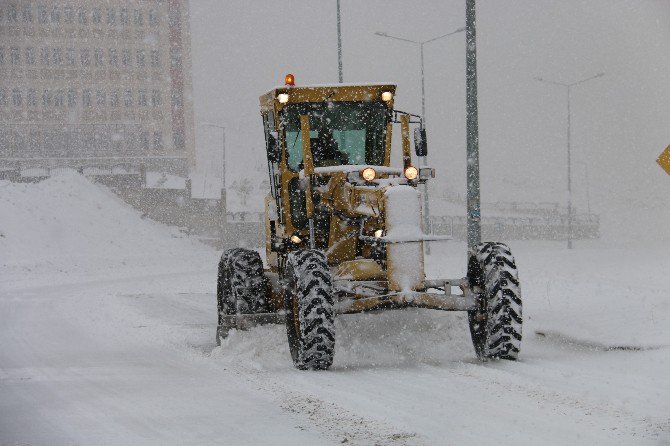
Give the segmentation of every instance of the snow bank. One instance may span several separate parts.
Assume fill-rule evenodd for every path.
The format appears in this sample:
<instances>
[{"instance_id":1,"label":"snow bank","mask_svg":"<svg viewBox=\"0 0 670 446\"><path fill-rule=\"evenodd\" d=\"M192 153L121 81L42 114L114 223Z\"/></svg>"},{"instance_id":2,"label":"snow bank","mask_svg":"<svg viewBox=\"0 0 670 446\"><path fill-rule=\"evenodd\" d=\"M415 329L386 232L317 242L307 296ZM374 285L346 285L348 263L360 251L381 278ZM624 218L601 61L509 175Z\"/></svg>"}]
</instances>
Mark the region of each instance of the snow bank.
<instances>
[{"instance_id":1,"label":"snow bank","mask_svg":"<svg viewBox=\"0 0 670 446\"><path fill-rule=\"evenodd\" d=\"M141 266L150 267L156 257L167 257L172 256L176 259L207 249L204 245L186 238L175 229L146 219L110 191L73 172L65 172L61 175L32 184L0 182L0 263L4 269L23 270L30 279L40 281L39 272L82 273L103 272L110 267L133 268Z\"/></svg>"}]
</instances>

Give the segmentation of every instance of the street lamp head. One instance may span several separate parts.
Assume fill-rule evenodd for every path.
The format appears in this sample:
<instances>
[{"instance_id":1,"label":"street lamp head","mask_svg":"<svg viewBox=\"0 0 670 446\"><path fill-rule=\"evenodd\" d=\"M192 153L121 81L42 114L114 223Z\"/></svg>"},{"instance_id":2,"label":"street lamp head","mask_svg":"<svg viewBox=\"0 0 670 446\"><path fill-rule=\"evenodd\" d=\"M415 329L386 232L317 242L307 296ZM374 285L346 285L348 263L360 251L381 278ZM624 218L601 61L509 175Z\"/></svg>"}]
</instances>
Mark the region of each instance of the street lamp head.
<instances>
[{"instance_id":1,"label":"street lamp head","mask_svg":"<svg viewBox=\"0 0 670 446\"><path fill-rule=\"evenodd\" d=\"M461 27L457 29L453 32L456 33L457 33L465 31L466 29L465 27Z\"/></svg>"},{"instance_id":2,"label":"street lamp head","mask_svg":"<svg viewBox=\"0 0 670 446\"><path fill-rule=\"evenodd\" d=\"M594 77L602 77L606 74L603 72L599 73Z\"/></svg>"},{"instance_id":3,"label":"street lamp head","mask_svg":"<svg viewBox=\"0 0 670 446\"><path fill-rule=\"evenodd\" d=\"M386 37L388 37L388 34L385 32L378 31L374 33L376 34L375 35Z\"/></svg>"}]
</instances>

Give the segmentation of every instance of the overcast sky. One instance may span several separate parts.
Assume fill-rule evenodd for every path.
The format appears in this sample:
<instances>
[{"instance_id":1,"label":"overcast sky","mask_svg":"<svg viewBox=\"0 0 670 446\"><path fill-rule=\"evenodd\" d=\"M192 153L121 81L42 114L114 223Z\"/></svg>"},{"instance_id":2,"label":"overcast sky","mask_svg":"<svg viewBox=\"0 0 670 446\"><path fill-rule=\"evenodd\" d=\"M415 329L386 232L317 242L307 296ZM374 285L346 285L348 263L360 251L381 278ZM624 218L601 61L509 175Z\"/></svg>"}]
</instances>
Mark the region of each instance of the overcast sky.
<instances>
[{"instance_id":1,"label":"overcast sky","mask_svg":"<svg viewBox=\"0 0 670 446\"><path fill-rule=\"evenodd\" d=\"M566 202L566 154L567 100L566 89L534 81L537 76L568 84L604 71L606 75L572 89L573 192L578 212L591 210L602 215L603 235L609 239L661 238L670 243L670 178L654 161L670 140L670 4L667 0L478 0L477 19L482 201ZM207 121L227 127L227 185L246 176L266 175L258 96L283 82L284 73L295 73L297 84L337 83L336 1L332 0L243 1L191 0L191 24L198 170L213 179L221 174L221 130L198 125ZM376 30L415 40L426 40L465 26L464 0L396 1L364 1L342 0L344 82L390 81L398 85L396 108L417 113L421 111L419 46L373 35ZM438 168L438 178L430 187L435 200L446 190L465 194L465 35L461 33L425 45L426 112L431 164ZM439 200L431 210L439 214ZM253 204L262 207L261 196Z\"/></svg>"}]
</instances>

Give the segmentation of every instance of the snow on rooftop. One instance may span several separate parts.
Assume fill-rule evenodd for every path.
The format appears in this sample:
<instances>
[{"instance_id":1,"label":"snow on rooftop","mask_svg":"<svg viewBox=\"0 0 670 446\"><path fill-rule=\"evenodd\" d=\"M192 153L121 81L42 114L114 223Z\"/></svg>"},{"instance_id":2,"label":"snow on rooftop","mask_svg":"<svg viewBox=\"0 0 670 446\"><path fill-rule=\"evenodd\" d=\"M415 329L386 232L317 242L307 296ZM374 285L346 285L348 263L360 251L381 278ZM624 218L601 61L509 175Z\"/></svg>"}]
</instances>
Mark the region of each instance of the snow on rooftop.
<instances>
[{"instance_id":1,"label":"snow on rooftop","mask_svg":"<svg viewBox=\"0 0 670 446\"><path fill-rule=\"evenodd\" d=\"M395 83L391 82L371 82L367 83L339 83L319 84L299 85L299 84L292 86L283 85L279 86L276 86L272 89L289 88L322 88L345 87L363 87L382 86L386 86L390 85L395 86Z\"/></svg>"}]
</instances>

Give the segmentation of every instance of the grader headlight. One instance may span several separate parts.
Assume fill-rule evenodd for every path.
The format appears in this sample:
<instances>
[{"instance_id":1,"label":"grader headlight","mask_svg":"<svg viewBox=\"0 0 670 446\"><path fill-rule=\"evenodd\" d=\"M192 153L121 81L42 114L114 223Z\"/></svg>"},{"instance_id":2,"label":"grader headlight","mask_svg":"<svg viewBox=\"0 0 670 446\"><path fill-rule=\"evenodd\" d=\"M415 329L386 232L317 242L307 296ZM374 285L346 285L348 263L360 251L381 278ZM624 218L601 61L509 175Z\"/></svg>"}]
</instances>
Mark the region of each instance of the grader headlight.
<instances>
[{"instance_id":1,"label":"grader headlight","mask_svg":"<svg viewBox=\"0 0 670 446\"><path fill-rule=\"evenodd\" d=\"M409 166L404 170L404 174L407 179L411 181L416 179L419 173L417 168L413 166Z\"/></svg>"},{"instance_id":2,"label":"grader headlight","mask_svg":"<svg viewBox=\"0 0 670 446\"><path fill-rule=\"evenodd\" d=\"M381 98L384 102L388 102L392 100L393 98L393 93L389 91L385 91L381 93Z\"/></svg>"},{"instance_id":3,"label":"grader headlight","mask_svg":"<svg viewBox=\"0 0 670 446\"><path fill-rule=\"evenodd\" d=\"M291 242L295 244L299 244L303 241L302 240L298 235L292 235L290 238Z\"/></svg>"},{"instance_id":4,"label":"grader headlight","mask_svg":"<svg viewBox=\"0 0 670 446\"><path fill-rule=\"evenodd\" d=\"M285 104L287 103L289 99L289 95L286 93L281 93L277 95L277 99L281 104Z\"/></svg>"},{"instance_id":5,"label":"grader headlight","mask_svg":"<svg viewBox=\"0 0 670 446\"><path fill-rule=\"evenodd\" d=\"M374 232L374 236L377 238L381 238L383 236L383 232L385 232L381 229L379 229Z\"/></svg>"},{"instance_id":6,"label":"grader headlight","mask_svg":"<svg viewBox=\"0 0 670 446\"><path fill-rule=\"evenodd\" d=\"M367 167L361 171L360 176L362 179L368 182L373 181L376 177L376 171L371 167Z\"/></svg>"}]
</instances>

